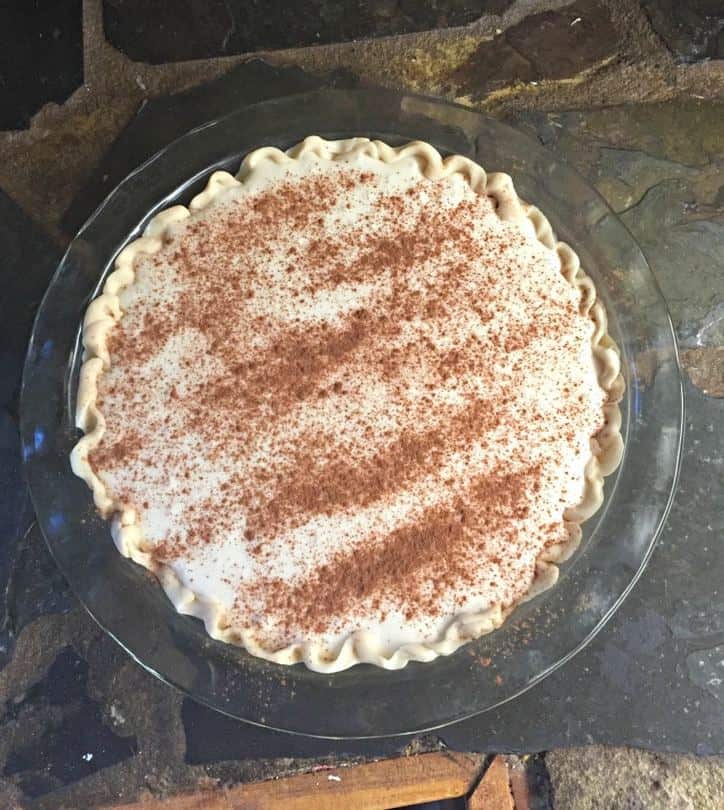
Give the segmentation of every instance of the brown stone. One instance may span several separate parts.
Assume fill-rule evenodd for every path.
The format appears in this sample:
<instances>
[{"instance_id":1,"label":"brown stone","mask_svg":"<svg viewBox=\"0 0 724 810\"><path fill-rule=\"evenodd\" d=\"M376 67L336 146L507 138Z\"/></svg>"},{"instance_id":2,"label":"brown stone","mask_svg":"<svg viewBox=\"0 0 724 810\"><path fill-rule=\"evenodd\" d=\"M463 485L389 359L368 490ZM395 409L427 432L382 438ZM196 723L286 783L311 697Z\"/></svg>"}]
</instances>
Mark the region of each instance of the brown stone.
<instances>
[{"instance_id":1,"label":"brown stone","mask_svg":"<svg viewBox=\"0 0 724 810\"><path fill-rule=\"evenodd\" d=\"M453 78L458 86L459 95L468 95L478 100L490 92L512 84L571 78L613 56L618 52L618 35L610 16L608 8L595 0L580 0L561 9L528 16L491 41L482 42L469 59L455 73Z\"/></svg>"},{"instance_id":2,"label":"brown stone","mask_svg":"<svg viewBox=\"0 0 724 810\"><path fill-rule=\"evenodd\" d=\"M158 64L168 62L246 53L267 49L280 49L349 41L467 25L487 14L500 14L513 4L514 0L389 0L299 0L292 4L285 0L266 0L262 3L243 0L158 0L150 5L142 0L103 0L106 35L114 46L134 60Z\"/></svg>"},{"instance_id":3,"label":"brown stone","mask_svg":"<svg viewBox=\"0 0 724 810\"><path fill-rule=\"evenodd\" d=\"M683 367L688 374L691 382L705 394L715 397L724 397L724 347L704 347L702 348L686 349L681 352L681 362Z\"/></svg>"}]
</instances>

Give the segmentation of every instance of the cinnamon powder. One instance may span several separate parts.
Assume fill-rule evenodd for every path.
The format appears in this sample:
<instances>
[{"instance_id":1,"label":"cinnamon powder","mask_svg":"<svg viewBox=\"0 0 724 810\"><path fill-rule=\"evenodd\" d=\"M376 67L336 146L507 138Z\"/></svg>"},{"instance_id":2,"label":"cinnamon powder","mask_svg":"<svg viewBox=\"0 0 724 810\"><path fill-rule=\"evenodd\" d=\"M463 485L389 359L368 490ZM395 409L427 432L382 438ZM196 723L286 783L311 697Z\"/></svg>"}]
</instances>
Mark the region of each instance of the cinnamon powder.
<instances>
[{"instance_id":1,"label":"cinnamon powder","mask_svg":"<svg viewBox=\"0 0 724 810\"><path fill-rule=\"evenodd\" d=\"M422 179L405 192L379 195L362 222L345 229L334 224L350 193L378 182L374 174L349 168L336 174L320 172L278 184L258 194L236 197L207 217L191 220L137 269L152 292L147 302L130 307L111 339L112 369L101 382L108 433L91 458L95 468L126 483L128 497L136 503L190 501L210 470L222 478L212 497L190 507L154 552L161 562L214 554L227 537L237 536L260 571L256 579L239 581L234 610L242 624L253 614L261 629L280 644L295 633L323 633L346 616L401 610L407 618L438 615L445 592L491 588L507 602L515 599L520 571L509 560L520 560L541 488L550 486L552 456L572 441L570 423L586 423L588 403L575 386L558 391L560 415L517 400L516 392L540 359L538 341L563 341L581 323L577 303L522 287L512 301L526 239L512 226L501 226L487 197L464 198L453 205L441 203L444 185ZM464 454L476 445L489 448L491 467L483 474L456 473L441 483L437 499L413 521L388 530L374 529L360 542L346 542L332 553L311 547L305 573L288 579L274 575L285 537L318 518L346 517L388 503L438 474L451 453ZM169 342L191 334L204 352L178 358L180 381L166 387L149 364ZM561 538L563 504L559 523L543 523L535 529L540 548ZM505 434L528 437L547 464L534 462L526 445L505 447ZM328 315L320 301L337 301L338 313ZM507 301L506 318L499 318L500 301Z\"/></svg>"}]
</instances>

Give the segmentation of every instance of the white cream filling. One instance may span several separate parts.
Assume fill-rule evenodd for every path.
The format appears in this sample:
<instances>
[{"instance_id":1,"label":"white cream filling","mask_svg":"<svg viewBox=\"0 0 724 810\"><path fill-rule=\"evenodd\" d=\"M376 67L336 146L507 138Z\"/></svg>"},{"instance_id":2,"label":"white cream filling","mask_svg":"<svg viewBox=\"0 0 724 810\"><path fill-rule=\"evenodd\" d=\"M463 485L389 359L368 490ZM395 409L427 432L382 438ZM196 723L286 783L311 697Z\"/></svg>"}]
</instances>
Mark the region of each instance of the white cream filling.
<instances>
[{"instance_id":1,"label":"white cream filling","mask_svg":"<svg viewBox=\"0 0 724 810\"><path fill-rule=\"evenodd\" d=\"M512 524L516 535L536 537L540 526L561 520L562 504L573 509L588 498L584 470L592 461L590 437L606 397L594 362L596 319L606 321L601 308L563 344L541 338L532 350L523 350L525 375L522 381L513 368L522 352L500 353L492 385L476 375L458 375L432 391L433 403L460 410L471 395L495 398L515 379L515 406L535 408L548 417L536 434L511 435L504 424L484 435L485 443L446 452L442 466L368 506L315 516L292 530L266 540L277 576L291 583L330 559L341 546L347 549L415 521L426 508L445 502L473 477L503 463L514 471L518 454L543 464L548 476L529 516ZM453 316L404 322L389 347L429 338L439 350L454 348L473 335L482 341L531 316L543 290L559 301L578 301L580 287L562 274L560 251L537 240L533 231L545 232L546 222L535 209L523 209L506 181L464 161L445 168L426 145L399 155L384 144L373 149L363 139L330 145L310 138L311 143L284 160L276 150L259 150L244 162L240 183L219 177L191 205L192 215L167 218L154 230L180 240L190 224L208 222L283 181L315 173L337 174L346 164L373 174L377 181L356 187L324 217L324 229L331 239L359 225L382 197L405 191L431 175L445 186L441 206L452 209L464 199L474 199L485 183L498 194L498 213L491 211L475 226L473 235L484 244L486 228L517 230L528 237L517 253L521 271L503 285L498 308L486 322L467 306L485 280L484 270L472 274ZM393 608L382 621L365 612L343 616L323 635L299 632L277 653L258 646L249 628L239 624L233 606L238 589L270 572L249 553L243 507L231 527L209 547L197 546L166 564L160 579L180 609L202 617L213 635L230 640L236 631L252 652L287 664L302 656L309 667L324 670L340 669L362 660L393 667L452 651L469 637L497 626L505 614L506 584L481 586L472 597L464 586L447 591L442 613L408 618ZM155 402L146 424L148 445L142 477L131 468L93 471L87 461L89 441L74 450L73 467L116 512L130 507L113 501L115 492L130 492L135 518L132 530L115 530L120 549L149 565L141 546L162 543L197 509L212 503L222 484L243 469L227 459L216 465L205 456L205 437L189 432L173 443L188 460L184 471L168 470L166 430L174 426L174 410L168 406L171 387L185 396L189 385L211 384L225 369L223 358L215 356L204 336L189 329L170 338L141 369L144 385L152 381ZM345 395L299 404L276 422L273 434L263 431L264 415L243 463L251 469L270 460L283 468L289 449L312 429L320 441L361 458L375 450L387 430L394 434L406 425L425 394L425 368L404 368L404 397L382 380L369 377L353 358L345 368ZM288 245L307 246L306 234L280 233L263 265L264 274L253 281L253 312L282 330L292 324L343 324L360 307L372 309L390 295L392 279L383 266L373 280L349 282L294 298L303 269L288 271ZM130 246L135 277L116 295L126 328L133 332L150 303L171 304L176 294L174 261L160 251L150 251L156 263ZM590 415L569 443L552 443L566 417L555 410L565 383L583 392ZM541 544L530 543L517 560L506 559L508 575L518 582L517 602L541 573ZM124 369L111 366L102 374L104 429L124 407ZM411 289L433 290L444 272L444 265L433 260L417 267L409 282ZM98 423L88 416L89 382L81 380L79 423L98 445ZM267 348L271 335L248 333L248 346L259 353ZM492 533L485 545L505 558L506 538ZM378 234L394 236L396 222L374 222ZM356 431L361 424L369 425L369 449L359 442ZM115 398L107 392L115 382L122 393ZM118 318L106 316L107 335ZM548 564L546 578L555 579L555 565ZM434 426L436 407L431 407L428 424ZM191 360L193 376L180 364ZM608 376L617 380L617 365Z\"/></svg>"}]
</instances>

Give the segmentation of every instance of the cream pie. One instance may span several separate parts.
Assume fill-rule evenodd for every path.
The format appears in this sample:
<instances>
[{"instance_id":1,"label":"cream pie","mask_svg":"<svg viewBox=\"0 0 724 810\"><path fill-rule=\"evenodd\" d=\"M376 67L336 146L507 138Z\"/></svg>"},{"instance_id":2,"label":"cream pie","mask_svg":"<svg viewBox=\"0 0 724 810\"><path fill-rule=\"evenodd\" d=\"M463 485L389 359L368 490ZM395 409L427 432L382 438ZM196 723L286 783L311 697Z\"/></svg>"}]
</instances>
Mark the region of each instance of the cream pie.
<instances>
[{"instance_id":1,"label":"cream pie","mask_svg":"<svg viewBox=\"0 0 724 810\"><path fill-rule=\"evenodd\" d=\"M153 217L144 234L121 251L100 295L87 308L83 326L84 357L77 394L77 424L85 433L72 451L72 470L86 481L121 553L153 571L178 611L202 619L209 634L265 659L331 673L365 661L391 670L451 653L468 641L499 627L515 605L555 583L559 564L577 548L582 523L601 505L603 477L617 467L622 451L619 406L623 385L617 348L607 333L606 314L574 251L556 239L543 213L519 199L507 174L490 174L462 155L443 158L431 145L416 141L398 148L364 138L332 142L311 136L286 152L269 147L247 154L237 176L216 171L188 207L174 206Z\"/></svg>"}]
</instances>

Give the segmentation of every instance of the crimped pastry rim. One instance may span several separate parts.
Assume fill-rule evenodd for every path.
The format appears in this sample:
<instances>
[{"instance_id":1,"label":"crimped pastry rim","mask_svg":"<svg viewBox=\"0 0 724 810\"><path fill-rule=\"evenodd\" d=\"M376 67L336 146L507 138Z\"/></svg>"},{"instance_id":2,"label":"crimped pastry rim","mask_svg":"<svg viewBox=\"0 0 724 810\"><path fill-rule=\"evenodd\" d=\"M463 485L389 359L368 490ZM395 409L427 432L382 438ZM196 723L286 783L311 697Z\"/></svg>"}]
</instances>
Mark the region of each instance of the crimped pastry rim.
<instances>
[{"instance_id":1,"label":"crimped pastry rim","mask_svg":"<svg viewBox=\"0 0 724 810\"><path fill-rule=\"evenodd\" d=\"M388 669L400 669L410 661L427 661L451 653L467 642L498 628L518 604L553 586L559 577L558 564L569 558L580 544L580 524L592 516L603 503L603 479L619 465L623 449L619 403L624 389L618 348L607 332L607 318L592 281L581 268L578 256L567 244L557 241L546 217L537 208L519 199L510 177L502 173L487 174L476 162L458 154L443 159L434 147L419 140L397 147L362 137L332 142L312 135L286 152L272 147L257 148L246 156L236 177L224 171L212 172L205 189L186 206L177 205L161 211L150 220L142 237L129 243L119 254L99 296L90 303L84 317L82 335L84 351L76 399L76 424L84 433L71 452L71 470L88 484L101 516L112 519L111 532L119 552L153 572L178 612L201 619L210 637L243 647L255 656L281 664L304 662L309 669L320 672L337 672L358 663L369 663ZM144 538L134 510L113 499L87 459L91 451L100 443L105 431L105 420L97 404L97 380L111 365L106 339L122 316L119 294L135 281L134 262L136 255L157 253L167 227L207 207L227 188L241 184L264 162L280 163L311 155L323 160L338 160L359 154L387 164L413 156L425 176L432 179L459 173L476 193L494 198L499 218L515 222L558 255L562 276L582 291L582 310L595 322L592 344L598 382L608 396L604 408L605 425L591 441L591 455L584 469L585 487L581 502L563 514L570 533L568 541L548 548L537 557L535 578L527 594L511 605L497 604L480 613L453 616L441 638L434 642L402 645L389 655L384 655L366 632L356 630L343 643L334 658L326 657L318 643L307 641L271 651L256 643L247 629L231 626L220 604L197 594L184 584L170 567L157 561L144 546Z\"/></svg>"}]
</instances>

